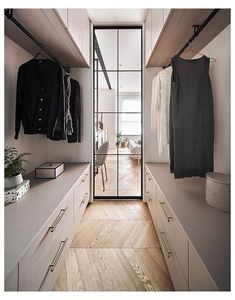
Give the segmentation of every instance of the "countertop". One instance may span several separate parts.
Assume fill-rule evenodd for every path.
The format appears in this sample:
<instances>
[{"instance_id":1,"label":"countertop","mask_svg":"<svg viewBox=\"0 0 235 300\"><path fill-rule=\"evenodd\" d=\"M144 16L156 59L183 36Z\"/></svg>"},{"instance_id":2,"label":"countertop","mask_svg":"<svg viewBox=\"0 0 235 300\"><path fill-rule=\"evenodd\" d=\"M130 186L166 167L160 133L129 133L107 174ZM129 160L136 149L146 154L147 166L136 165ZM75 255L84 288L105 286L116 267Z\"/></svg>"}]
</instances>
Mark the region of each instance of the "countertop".
<instances>
[{"instance_id":1,"label":"countertop","mask_svg":"<svg viewBox=\"0 0 235 300\"><path fill-rule=\"evenodd\" d=\"M89 164L90 163L65 163L65 169L63 173L55 179L34 179L32 174L26 177L30 180L30 189L20 200L5 207L5 278L9 275L43 228L43 226L50 217L61 202L72 188Z\"/></svg>"},{"instance_id":2,"label":"countertop","mask_svg":"<svg viewBox=\"0 0 235 300\"><path fill-rule=\"evenodd\" d=\"M154 180L168 201L177 218L201 259L213 279L220 290L230 290L230 214L218 210L208 205L205 199L205 178L195 177L179 179L175 179L173 174L170 173L168 163L146 163L146 164L154 179Z\"/></svg>"}]
</instances>

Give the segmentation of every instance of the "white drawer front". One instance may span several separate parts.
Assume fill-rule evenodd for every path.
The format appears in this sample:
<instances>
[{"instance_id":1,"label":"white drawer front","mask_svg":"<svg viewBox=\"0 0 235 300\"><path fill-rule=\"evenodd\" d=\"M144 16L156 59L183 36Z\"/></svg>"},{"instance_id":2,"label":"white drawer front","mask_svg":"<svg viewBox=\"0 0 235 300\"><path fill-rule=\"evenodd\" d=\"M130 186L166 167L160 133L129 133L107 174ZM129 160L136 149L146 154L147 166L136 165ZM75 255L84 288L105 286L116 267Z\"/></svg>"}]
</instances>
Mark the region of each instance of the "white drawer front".
<instances>
[{"instance_id":1,"label":"white drawer front","mask_svg":"<svg viewBox=\"0 0 235 300\"><path fill-rule=\"evenodd\" d=\"M40 286L40 291L51 291L57 277L62 266L66 255L69 248L70 243L71 239L68 237L66 238L64 238L59 244L56 252L47 270L47 272Z\"/></svg>"},{"instance_id":2,"label":"white drawer front","mask_svg":"<svg viewBox=\"0 0 235 300\"><path fill-rule=\"evenodd\" d=\"M158 226L157 232L162 251L164 255L167 265L174 287L176 291L187 291L188 289L188 282L185 277L183 272L178 261L167 231L160 219L157 219L157 228Z\"/></svg>"},{"instance_id":3,"label":"white drawer front","mask_svg":"<svg viewBox=\"0 0 235 300\"><path fill-rule=\"evenodd\" d=\"M90 197L90 167L88 167L85 171L81 177L81 178L77 183L74 188L74 231L76 231L80 222L86 207L89 201Z\"/></svg>"},{"instance_id":4,"label":"white drawer front","mask_svg":"<svg viewBox=\"0 0 235 300\"><path fill-rule=\"evenodd\" d=\"M145 198L148 205L149 210L155 227L156 229L157 223L156 217L157 201L157 188L155 183L150 173L146 168L145 179L145 184L146 182L145 191Z\"/></svg>"},{"instance_id":5,"label":"white drawer front","mask_svg":"<svg viewBox=\"0 0 235 300\"><path fill-rule=\"evenodd\" d=\"M84 194L79 206L78 207L76 211L74 211L74 228L76 234L76 230L77 230L80 223L83 215L84 213L89 200L89 194L88 192Z\"/></svg>"},{"instance_id":6,"label":"white drawer front","mask_svg":"<svg viewBox=\"0 0 235 300\"><path fill-rule=\"evenodd\" d=\"M42 283L47 273L49 265L50 265L54 258L58 248L61 242L67 238L71 240L72 236L73 220L73 193L71 190L45 226L38 238L34 242L19 263L19 290L25 291L34 291L39 290Z\"/></svg>"},{"instance_id":7,"label":"white drawer front","mask_svg":"<svg viewBox=\"0 0 235 300\"><path fill-rule=\"evenodd\" d=\"M158 187L157 194L157 210L161 219L162 222L167 230L168 235L172 245L173 245L174 251L177 258L179 262L185 277L188 281L188 241L187 237L178 222L174 215L166 199L159 189Z\"/></svg>"},{"instance_id":8,"label":"white drawer front","mask_svg":"<svg viewBox=\"0 0 235 300\"><path fill-rule=\"evenodd\" d=\"M195 251L190 242L189 247L189 289L192 291L214 291L218 290L218 289L213 281L210 277L208 273L203 265L200 260L197 253Z\"/></svg>"}]
</instances>

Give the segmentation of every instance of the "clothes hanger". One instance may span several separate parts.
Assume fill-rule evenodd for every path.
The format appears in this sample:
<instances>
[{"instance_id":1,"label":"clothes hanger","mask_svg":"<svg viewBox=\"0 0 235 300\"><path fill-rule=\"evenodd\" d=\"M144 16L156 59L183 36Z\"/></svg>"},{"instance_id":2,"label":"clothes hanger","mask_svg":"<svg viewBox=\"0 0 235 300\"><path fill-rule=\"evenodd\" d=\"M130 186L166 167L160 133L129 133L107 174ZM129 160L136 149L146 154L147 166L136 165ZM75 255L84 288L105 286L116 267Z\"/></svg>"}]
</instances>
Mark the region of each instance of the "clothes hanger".
<instances>
[{"instance_id":1,"label":"clothes hanger","mask_svg":"<svg viewBox=\"0 0 235 300\"><path fill-rule=\"evenodd\" d=\"M36 59L40 54L43 58L47 59L47 56L43 53L44 52L40 49L36 54L33 59Z\"/></svg>"},{"instance_id":2,"label":"clothes hanger","mask_svg":"<svg viewBox=\"0 0 235 300\"><path fill-rule=\"evenodd\" d=\"M183 52L183 53L191 51L192 52L196 54L203 55L201 56L206 56L206 55L200 52L193 50L192 45L191 47L191 43L187 43L189 44L189 48L184 51ZM211 61L212 62L216 62L216 59L212 57L209 57Z\"/></svg>"}]
</instances>

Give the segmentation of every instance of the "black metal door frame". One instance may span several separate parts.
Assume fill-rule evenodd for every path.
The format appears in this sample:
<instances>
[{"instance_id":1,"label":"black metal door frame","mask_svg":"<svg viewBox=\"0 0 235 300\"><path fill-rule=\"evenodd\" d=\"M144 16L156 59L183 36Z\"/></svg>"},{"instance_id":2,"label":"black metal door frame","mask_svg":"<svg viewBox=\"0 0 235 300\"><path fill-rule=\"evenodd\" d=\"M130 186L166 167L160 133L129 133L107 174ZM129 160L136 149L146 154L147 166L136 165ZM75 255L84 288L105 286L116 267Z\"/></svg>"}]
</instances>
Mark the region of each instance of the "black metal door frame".
<instances>
[{"instance_id":1,"label":"black metal door frame","mask_svg":"<svg viewBox=\"0 0 235 300\"><path fill-rule=\"evenodd\" d=\"M143 199L143 137L143 79L143 31L142 26L93 26L93 173L92 171L93 179L93 194L94 200L97 199ZM119 72L141 72L141 113L140 111L141 118L141 165L140 163L141 171L141 196L118 196L119 170L119 155L129 155L127 154L119 154L119 147L117 147L117 154L107 154L117 156L117 196L95 196L95 174L97 174L97 170L95 168L95 159L96 139L94 127L95 125L95 120L98 120L98 113L113 113L117 115L117 133L119 128L119 114L130 113L136 113L134 112L119 112ZM111 70L111 72L117 72L117 111L113 112L99 112L98 109L98 61L95 57L95 49L94 45L95 37L95 31L99 29L116 29L118 33L117 36L117 70ZM119 70L119 29L141 29L141 70ZM95 106L95 98L97 101L97 109ZM95 73L97 69L97 75ZM94 89L96 85L97 89Z\"/></svg>"}]
</instances>

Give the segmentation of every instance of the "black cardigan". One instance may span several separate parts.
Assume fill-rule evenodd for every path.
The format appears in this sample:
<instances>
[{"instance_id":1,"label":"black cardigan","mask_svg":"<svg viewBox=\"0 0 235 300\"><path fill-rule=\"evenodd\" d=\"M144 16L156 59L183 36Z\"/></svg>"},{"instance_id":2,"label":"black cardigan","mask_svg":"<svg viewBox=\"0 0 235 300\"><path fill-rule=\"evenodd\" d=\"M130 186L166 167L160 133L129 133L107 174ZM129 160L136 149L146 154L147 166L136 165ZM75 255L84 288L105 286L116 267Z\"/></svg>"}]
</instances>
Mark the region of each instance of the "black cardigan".
<instances>
[{"instance_id":1,"label":"black cardigan","mask_svg":"<svg viewBox=\"0 0 235 300\"><path fill-rule=\"evenodd\" d=\"M15 125L15 139L18 139L21 123L22 122L25 134L45 134L49 139L56 140L65 139L64 134L64 115L62 111L64 109L63 90L62 73L61 66L48 59L43 60L37 59L33 59L20 66L18 73L16 102ZM55 129L55 123L57 119L56 132Z\"/></svg>"}]
</instances>

